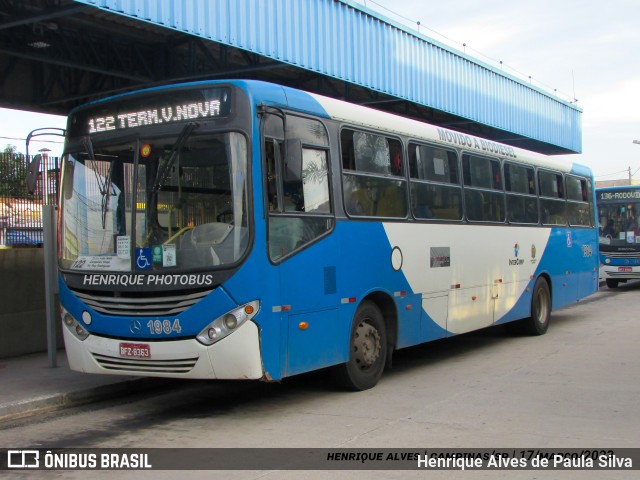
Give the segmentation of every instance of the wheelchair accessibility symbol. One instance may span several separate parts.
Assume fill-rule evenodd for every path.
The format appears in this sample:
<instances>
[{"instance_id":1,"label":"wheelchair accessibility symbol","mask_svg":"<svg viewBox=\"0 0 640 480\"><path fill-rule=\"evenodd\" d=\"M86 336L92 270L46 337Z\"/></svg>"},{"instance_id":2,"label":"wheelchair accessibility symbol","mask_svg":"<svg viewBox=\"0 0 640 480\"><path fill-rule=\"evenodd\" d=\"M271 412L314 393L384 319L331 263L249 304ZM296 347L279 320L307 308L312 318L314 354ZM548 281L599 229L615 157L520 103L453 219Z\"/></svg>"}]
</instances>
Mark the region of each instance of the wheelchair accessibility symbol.
<instances>
[{"instance_id":1,"label":"wheelchair accessibility symbol","mask_svg":"<svg viewBox=\"0 0 640 480\"><path fill-rule=\"evenodd\" d=\"M136 248L136 265L138 270L144 270L152 268L152 248Z\"/></svg>"}]
</instances>

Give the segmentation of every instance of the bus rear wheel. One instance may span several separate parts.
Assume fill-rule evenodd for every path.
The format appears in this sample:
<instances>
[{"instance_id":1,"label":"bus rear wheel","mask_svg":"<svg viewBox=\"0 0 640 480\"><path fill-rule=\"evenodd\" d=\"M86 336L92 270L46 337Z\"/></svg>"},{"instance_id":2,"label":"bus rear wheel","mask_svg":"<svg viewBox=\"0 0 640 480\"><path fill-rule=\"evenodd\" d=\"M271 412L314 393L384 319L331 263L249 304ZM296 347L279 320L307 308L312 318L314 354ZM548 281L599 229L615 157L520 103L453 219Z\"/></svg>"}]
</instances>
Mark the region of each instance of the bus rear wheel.
<instances>
[{"instance_id":1,"label":"bus rear wheel","mask_svg":"<svg viewBox=\"0 0 640 480\"><path fill-rule=\"evenodd\" d=\"M338 384L347 389L357 391L369 389L376 385L382 375L385 366L387 354L387 345L386 330L383 316L378 307L373 302L366 300L357 309L351 326L349 360L345 363L335 367L335 377Z\"/></svg>"},{"instance_id":2,"label":"bus rear wheel","mask_svg":"<svg viewBox=\"0 0 640 480\"><path fill-rule=\"evenodd\" d=\"M523 324L525 332L532 335L542 335L547 332L551 315L551 297L548 283L544 278L540 277L535 282L531 303L531 317L524 320Z\"/></svg>"}]
</instances>

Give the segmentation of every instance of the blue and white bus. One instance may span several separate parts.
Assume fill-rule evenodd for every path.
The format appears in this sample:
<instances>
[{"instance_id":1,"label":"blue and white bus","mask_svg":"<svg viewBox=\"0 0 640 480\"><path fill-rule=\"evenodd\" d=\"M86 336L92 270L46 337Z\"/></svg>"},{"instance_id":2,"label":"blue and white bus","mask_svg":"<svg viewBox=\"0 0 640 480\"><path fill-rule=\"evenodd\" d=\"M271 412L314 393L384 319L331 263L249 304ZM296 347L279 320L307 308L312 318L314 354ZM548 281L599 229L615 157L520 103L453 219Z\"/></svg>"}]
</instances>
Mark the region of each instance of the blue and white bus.
<instances>
[{"instance_id":1,"label":"blue and white bus","mask_svg":"<svg viewBox=\"0 0 640 480\"><path fill-rule=\"evenodd\" d=\"M640 186L604 187L596 190L596 197L599 225L601 274L609 288L617 288L620 282L625 282L629 280L640 279Z\"/></svg>"},{"instance_id":2,"label":"blue and white bus","mask_svg":"<svg viewBox=\"0 0 640 480\"><path fill-rule=\"evenodd\" d=\"M71 368L83 372L189 378L274 380L330 366L339 382L352 390L374 387L397 349L509 322L535 335L546 333L551 311L577 301L598 290L598 243L591 172L589 168L432 125L278 85L254 81L212 81L158 88L118 96L79 107L69 116L61 185L59 228L59 284L66 350Z\"/></svg>"}]
</instances>

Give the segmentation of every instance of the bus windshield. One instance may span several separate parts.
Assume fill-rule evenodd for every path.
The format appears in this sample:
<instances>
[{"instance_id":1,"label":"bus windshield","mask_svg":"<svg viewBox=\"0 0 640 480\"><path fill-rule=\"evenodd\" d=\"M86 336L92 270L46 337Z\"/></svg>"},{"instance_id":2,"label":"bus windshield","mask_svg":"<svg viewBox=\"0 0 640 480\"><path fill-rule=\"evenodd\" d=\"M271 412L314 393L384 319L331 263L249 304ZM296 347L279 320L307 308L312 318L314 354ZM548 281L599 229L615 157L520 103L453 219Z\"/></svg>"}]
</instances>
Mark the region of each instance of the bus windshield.
<instances>
[{"instance_id":1,"label":"bus windshield","mask_svg":"<svg viewBox=\"0 0 640 480\"><path fill-rule=\"evenodd\" d=\"M64 157L61 193L60 244L60 265L62 269L89 271L192 270L201 269L210 270L238 262L245 252L248 244L247 177L248 160L246 138L239 133L199 133L196 123L188 123L173 136L99 139L85 137L83 142L76 142Z\"/></svg>"},{"instance_id":2,"label":"bus windshield","mask_svg":"<svg viewBox=\"0 0 640 480\"><path fill-rule=\"evenodd\" d=\"M613 247L632 246L636 246L640 247L640 201L610 202L599 200L598 207L600 242L601 245L609 245Z\"/></svg>"}]
</instances>

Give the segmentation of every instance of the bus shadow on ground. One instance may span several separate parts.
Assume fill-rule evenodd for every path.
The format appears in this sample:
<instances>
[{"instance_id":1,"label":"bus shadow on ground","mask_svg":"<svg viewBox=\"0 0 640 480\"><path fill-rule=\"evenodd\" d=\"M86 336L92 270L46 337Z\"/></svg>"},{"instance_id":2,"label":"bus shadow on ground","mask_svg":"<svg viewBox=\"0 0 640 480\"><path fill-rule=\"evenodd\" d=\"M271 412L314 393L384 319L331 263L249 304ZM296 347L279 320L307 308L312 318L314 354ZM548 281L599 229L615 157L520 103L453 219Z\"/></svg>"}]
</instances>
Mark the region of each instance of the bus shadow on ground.
<instances>
[{"instance_id":1,"label":"bus shadow on ground","mask_svg":"<svg viewBox=\"0 0 640 480\"><path fill-rule=\"evenodd\" d=\"M618 293L637 292L640 288L640 280L633 280L625 282L620 282L616 288L609 288L605 285L600 286L600 291L614 293L612 294Z\"/></svg>"}]
</instances>

